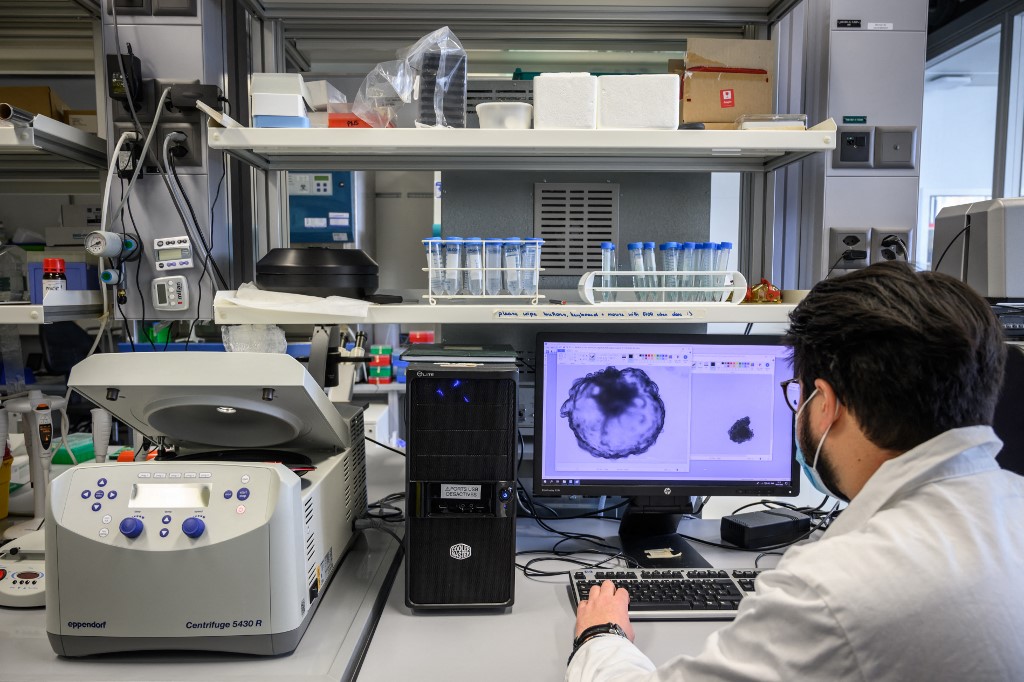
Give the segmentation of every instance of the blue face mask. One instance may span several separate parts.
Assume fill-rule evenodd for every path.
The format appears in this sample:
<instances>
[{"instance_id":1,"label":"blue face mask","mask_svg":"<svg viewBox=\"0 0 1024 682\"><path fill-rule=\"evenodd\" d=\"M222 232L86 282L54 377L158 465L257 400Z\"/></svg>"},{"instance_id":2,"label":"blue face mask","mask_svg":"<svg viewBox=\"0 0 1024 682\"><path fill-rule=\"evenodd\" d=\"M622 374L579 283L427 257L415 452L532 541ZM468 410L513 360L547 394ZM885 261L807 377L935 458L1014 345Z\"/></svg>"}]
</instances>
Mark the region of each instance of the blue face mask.
<instances>
[{"instance_id":1,"label":"blue face mask","mask_svg":"<svg viewBox=\"0 0 1024 682\"><path fill-rule=\"evenodd\" d=\"M804 409L818 392L816 388L800 407L795 416L794 422L796 453L796 459L808 479L816 490L825 495L841 499L839 495L830 490L824 483L816 469L816 465L824 442L831 428L831 423L821 437L814 456L814 460L809 466L800 445L799 430L799 418Z\"/></svg>"}]
</instances>

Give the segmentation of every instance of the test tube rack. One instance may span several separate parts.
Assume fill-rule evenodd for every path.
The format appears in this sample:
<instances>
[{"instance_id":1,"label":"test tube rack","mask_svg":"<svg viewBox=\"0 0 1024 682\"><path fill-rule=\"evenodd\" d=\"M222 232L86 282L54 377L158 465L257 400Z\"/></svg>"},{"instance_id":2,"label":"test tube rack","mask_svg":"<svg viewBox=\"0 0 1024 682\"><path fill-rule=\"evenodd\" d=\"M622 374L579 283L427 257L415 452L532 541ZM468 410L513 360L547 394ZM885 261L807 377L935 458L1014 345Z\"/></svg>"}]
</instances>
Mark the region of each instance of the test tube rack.
<instances>
[{"instance_id":1,"label":"test tube rack","mask_svg":"<svg viewBox=\"0 0 1024 682\"><path fill-rule=\"evenodd\" d=\"M637 307L665 307L728 306L740 304L745 297L748 284L743 274L736 271L677 270L671 271L658 270L652 271L615 270L611 271L598 270L585 273L580 279L578 286L579 295L585 303L600 306L621 306L628 303ZM595 285L604 274L629 281L634 276L656 276L658 282L664 282L664 276L693 277L711 277L713 284L702 286L601 286ZM603 301L601 294L607 292L615 292L617 299L631 295L635 297L635 301L625 300ZM668 300L670 292L678 294L681 300Z\"/></svg>"}]
</instances>

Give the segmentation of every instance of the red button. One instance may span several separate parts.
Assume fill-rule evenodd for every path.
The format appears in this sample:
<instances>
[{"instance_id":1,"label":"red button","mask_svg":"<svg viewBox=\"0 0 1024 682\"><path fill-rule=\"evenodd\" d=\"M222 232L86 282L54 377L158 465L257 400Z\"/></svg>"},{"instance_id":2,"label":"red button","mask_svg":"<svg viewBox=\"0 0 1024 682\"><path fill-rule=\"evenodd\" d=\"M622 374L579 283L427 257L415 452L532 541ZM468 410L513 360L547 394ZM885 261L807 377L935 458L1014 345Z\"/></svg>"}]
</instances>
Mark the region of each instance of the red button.
<instances>
[{"instance_id":1,"label":"red button","mask_svg":"<svg viewBox=\"0 0 1024 682\"><path fill-rule=\"evenodd\" d=\"M2 580L6 577L7 573L7 571L3 569L0 569L0 580Z\"/></svg>"}]
</instances>

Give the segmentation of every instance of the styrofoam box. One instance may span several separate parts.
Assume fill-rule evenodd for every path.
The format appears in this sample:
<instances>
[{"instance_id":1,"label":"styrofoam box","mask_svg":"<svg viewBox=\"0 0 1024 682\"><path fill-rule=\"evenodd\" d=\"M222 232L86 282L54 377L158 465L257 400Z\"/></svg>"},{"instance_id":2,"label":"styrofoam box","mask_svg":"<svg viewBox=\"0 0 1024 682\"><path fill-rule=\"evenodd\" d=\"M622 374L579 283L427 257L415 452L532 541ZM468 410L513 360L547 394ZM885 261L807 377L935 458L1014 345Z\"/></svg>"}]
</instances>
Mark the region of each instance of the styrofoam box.
<instances>
[{"instance_id":1,"label":"styrofoam box","mask_svg":"<svg viewBox=\"0 0 1024 682\"><path fill-rule=\"evenodd\" d=\"M307 111L306 104L302 96L296 95L264 93L252 93L252 116L285 116L290 117L305 116Z\"/></svg>"},{"instance_id":2,"label":"styrofoam box","mask_svg":"<svg viewBox=\"0 0 1024 682\"><path fill-rule=\"evenodd\" d=\"M533 79L534 129L593 129L597 127L598 78L587 73L544 73Z\"/></svg>"},{"instance_id":3,"label":"styrofoam box","mask_svg":"<svg viewBox=\"0 0 1024 682\"><path fill-rule=\"evenodd\" d=\"M308 101L311 96L305 82L300 74L279 73L252 73L250 79L250 93L281 94L297 95Z\"/></svg>"},{"instance_id":4,"label":"styrofoam box","mask_svg":"<svg viewBox=\"0 0 1024 682\"><path fill-rule=\"evenodd\" d=\"M607 75L598 77L598 128L609 129L639 129L674 130L678 127L680 78L677 74L646 74L642 75Z\"/></svg>"}]
</instances>

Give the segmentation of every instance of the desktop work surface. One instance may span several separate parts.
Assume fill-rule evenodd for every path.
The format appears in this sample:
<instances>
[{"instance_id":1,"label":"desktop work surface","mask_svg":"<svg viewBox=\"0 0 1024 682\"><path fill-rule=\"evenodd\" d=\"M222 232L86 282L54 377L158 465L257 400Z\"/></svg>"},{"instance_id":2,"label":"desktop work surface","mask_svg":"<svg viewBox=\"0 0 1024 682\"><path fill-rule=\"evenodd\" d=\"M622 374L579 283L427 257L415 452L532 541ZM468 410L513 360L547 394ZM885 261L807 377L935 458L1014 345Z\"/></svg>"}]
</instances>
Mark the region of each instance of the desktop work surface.
<instances>
[{"instance_id":1,"label":"desktop work surface","mask_svg":"<svg viewBox=\"0 0 1024 682\"><path fill-rule=\"evenodd\" d=\"M403 566L396 566L393 538L370 530L343 563L295 653L277 658L173 651L105 655L74 659L56 657L47 641L44 609L0 609L0 682L124 680L171 682L221 680L326 682L354 679L374 681L422 680L426 682L470 680L484 675L493 680L562 680L571 646L575 618L566 576L529 578L516 570L514 606L507 611L436 611L414 612L404 605ZM700 652L707 637L726 622L637 622L637 641L657 664L680 654ZM404 458L371 445L368 449L369 492L371 501L402 488ZM560 538L539 528L531 519L518 519L517 547L521 550L548 550ZM615 521L577 520L554 522L555 527L614 538L618 529ZM723 567L752 567L756 554L706 548L701 551L713 564ZM717 542L718 521L684 520L683 532ZM537 566L542 570L572 570L570 564L548 563ZM778 557L767 557L761 564L773 565Z\"/></svg>"}]
</instances>

